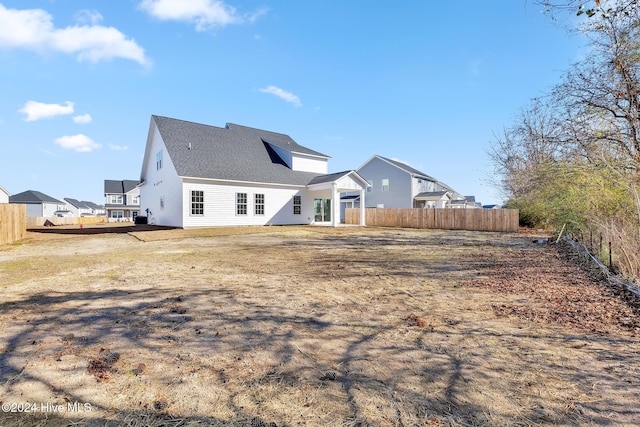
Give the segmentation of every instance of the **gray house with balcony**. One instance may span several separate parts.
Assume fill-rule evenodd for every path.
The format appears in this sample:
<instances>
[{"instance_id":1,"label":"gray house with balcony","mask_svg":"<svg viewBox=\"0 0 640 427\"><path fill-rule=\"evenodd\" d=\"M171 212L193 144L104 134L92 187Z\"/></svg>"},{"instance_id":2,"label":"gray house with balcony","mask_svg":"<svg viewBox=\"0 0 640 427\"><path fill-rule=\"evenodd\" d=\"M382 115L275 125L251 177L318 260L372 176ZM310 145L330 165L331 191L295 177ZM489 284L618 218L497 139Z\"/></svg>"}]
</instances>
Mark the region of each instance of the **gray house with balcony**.
<instances>
[{"instance_id":1,"label":"gray house with balcony","mask_svg":"<svg viewBox=\"0 0 640 427\"><path fill-rule=\"evenodd\" d=\"M135 180L104 180L105 209L107 217L109 222L134 221L140 212L140 194L139 181Z\"/></svg>"}]
</instances>

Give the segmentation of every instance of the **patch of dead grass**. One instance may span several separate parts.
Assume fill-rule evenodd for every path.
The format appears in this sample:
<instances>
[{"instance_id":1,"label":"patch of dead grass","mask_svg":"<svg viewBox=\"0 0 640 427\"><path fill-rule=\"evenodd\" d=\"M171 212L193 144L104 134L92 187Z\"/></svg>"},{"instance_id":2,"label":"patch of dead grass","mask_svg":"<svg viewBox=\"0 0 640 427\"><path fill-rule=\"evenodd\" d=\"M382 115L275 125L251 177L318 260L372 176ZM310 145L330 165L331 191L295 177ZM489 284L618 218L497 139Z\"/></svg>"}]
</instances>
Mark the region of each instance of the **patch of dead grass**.
<instances>
[{"instance_id":1,"label":"patch of dead grass","mask_svg":"<svg viewBox=\"0 0 640 427\"><path fill-rule=\"evenodd\" d=\"M640 345L632 330L609 316L600 318L595 329L584 301L565 299L584 288L589 301L609 305L627 317L629 302L584 278L553 249L530 244L530 239L503 234L366 228L249 227L235 230L167 230L142 232L134 238L126 234L35 241L0 252L0 267L32 258L40 267L0 276L6 299L0 306L0 399L7 402L91 403L91 413L37 414L0 413L0 425L31 425L45 418L47 425L129 425L133 426L208 425L576 425L633 424L640 416L637 406L640 377ZM569 320L495 309L503 306L557 313L559 301L567 307L577 304ZM101 368L109 372L108 381L97 381Z\"/></svg>"}]
</instances>

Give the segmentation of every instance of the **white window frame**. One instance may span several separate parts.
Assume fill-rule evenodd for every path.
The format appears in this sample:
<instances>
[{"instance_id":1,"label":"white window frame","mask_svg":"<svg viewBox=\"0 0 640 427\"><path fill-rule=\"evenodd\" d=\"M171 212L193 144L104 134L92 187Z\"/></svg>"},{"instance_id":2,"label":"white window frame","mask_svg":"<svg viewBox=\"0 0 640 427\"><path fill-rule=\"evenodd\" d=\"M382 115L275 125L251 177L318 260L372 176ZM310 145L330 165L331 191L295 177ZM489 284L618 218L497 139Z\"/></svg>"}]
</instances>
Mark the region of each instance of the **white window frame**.
<instances>
[{"instance_id":1,"label":"white window frame","mask_svg":"<svg viewBox=\"0 0 640 427\"><path fill-rule=\"evenodd\" d=\"M161 170L163 166L163 151L161 148L156 154L156 170Z\"/></svg>"},{"instance_id":2,"label":"white window frame","mask_svg":"<svg viewBox=\"0 0 640 427\"><path fill-rule=\"evenodd\" d=\"M124 203L124 196L120 194L112 194L108 196L109 198L109 204L116 204L123 205Z\"/></svg>"},{"instance_id":3,"label":"white window frame","mask_svg":"<svg viewBox=\"0 0 640 427\"><path fill-rule=\"evenodd\" d=\"M294 195L292 201L293 199L293 214L296 215L301 215L302 205L301 195Z\"/></svg>"},{"instance_id":4,"label":"white window frame","mask_svg":"<svg viewBox=\"0 0 640 427\"><path fill-rule=\"evenodd\" d=\"M263 193L256 193L258 194L254 194L254 214L258 216L263 216L265 213L265 194Z\"/></svg>"},{"instance_id":5,"label":"white window frame","mask_svg":"<svg viewBox=\"0 0 640 427\"><path fill-rule=\"evenodd\" d=\"M247 193L243 193L239 192L237 193L236 194L236 215L239 216L247 216L248 214L248 200Z\"/></svg>"},{"instance_id":6,"label":"white window frame","mask_svg":"<svg viewBox=\"0 0 640 427\"><path fill-rule=\"evenodd\" d=\"M381 180L381 191L384 192L388 192L390 187L390 180L387 178Z\"/></svg>"},{"instance_id":7,"label":"white window frame","mask_svg":"<svg viewBox=\"0 0 640 427\"><path fill-rule=\"evenodd\" d=\"M189 194L190 196L190 216L204 216L204 190L191 190ZM161 200L165 198L163 195ZM162 201L162 205L164 204Z\"/></svg>"}]
</instances>

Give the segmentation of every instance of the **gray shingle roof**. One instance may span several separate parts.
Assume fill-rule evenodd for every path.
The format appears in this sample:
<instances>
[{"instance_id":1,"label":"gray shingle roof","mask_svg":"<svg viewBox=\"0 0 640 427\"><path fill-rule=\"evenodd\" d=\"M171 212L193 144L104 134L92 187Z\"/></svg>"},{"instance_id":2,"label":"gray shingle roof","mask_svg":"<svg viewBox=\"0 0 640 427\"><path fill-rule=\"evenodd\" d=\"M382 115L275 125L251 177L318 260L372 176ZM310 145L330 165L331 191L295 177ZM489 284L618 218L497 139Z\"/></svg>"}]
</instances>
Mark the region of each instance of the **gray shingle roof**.
<instances>
[{"instance_id":1,"label":"gray shingle roof","mask_svg":"<svg viewBox=\"0 0 640 427\"><path fill-rule=\"evenodd\" d=\"M321 157L328 159L331 157L298 144L288 135L258 129L235 124L227 123L226 129L231 129L246 138L259 138L268 143L292 152L297 153Z\"/></svg>"},{"instance_id":2,"label":"gray shingle roof","mask_svg":"<svg viewBox=\"0 0 640 427\"><path fill-rule=\"evenodd\" d=\"M27 190L27 191L10 196L9 197L10 203L34 203L38 204L45 203L50 203L63 204L65 203L38 191L32 190Z\"/></svg>"},{"instance_id":3,"label":"gray shingle roof","mask_svg":"<svg viewBox=\"0 0 640 427\"><path fill-rule=\"evenodd\" d=\"M298 185L306 185L320 174L291 170L269 144L292 152L321 157L327 160L328 156L299 145L287 135L231 124L224 128L153 115L152 119L157 127L178 175L184 177L218 179L238 181Z\"/></svg>"},{"instance_id":4,"label":"gray shingle roof","mask_svg":"<svg viewBox=\"0 0 640 427\"><path fill-rule=\"evenodd\" d=\"M81 201L82 203L90 209L96 210L100 208L99 207L96 203L89 201Z\"/></svg>"},{"instance_id":5,"label":"gray shingle roof","mask_svg":"<svg viewBox=\"0 0 640 427\"><path fill-rule=\"evenodd\" d=\"M423 192L418 194L413 198L418 199L425 199L438 200L444 196L449 192L447 191L438 191L434 192Z\"/></svg>"},{"instance_id":6,"label":"gray shingle roof","mask_svg":"<svg viewBox=\"0 0 640 427\"><path fill-rule=\"evenodd\" d=\"M404 170L414 175L417 175L426 179L430 181L437 182L436 179L420 171L404 163L394 160L383 157L378 155L378 157Z\"/></svg>"},{"instance_id":7,"label":"gray shingle roof","mask_svg":"<svg viewBox=\"0 0 640 427\"><path fill-rule=\"evenodd\" d=\"M64 200L76 208L81 209L85 209L89 208L85 203L80 201L76 199L70 198L64 198Z\"/></svg>"},{"instance_id":8,"label":"gray shingle roof","mask_svg":"<svg viewBox=\"0 0 640 427\"><path fill-rule=\"evenodd\" d=\"M308 184L311 185L325 183L327 183L335 181L352 172L353 171L344 171L340 172L330 174L318 176L312 179Z\"/></svg>"},{"instance_id":9,"label":"gray shingle roof","mask_svg":"<svg viewBox=\"0 0 640 427\"><path fill-rule=\"evenodd\" d=\"M139 180L104 180L104 194L123 194L127 193L133 189L139 184Z\"/></svg>"}]
</instances>

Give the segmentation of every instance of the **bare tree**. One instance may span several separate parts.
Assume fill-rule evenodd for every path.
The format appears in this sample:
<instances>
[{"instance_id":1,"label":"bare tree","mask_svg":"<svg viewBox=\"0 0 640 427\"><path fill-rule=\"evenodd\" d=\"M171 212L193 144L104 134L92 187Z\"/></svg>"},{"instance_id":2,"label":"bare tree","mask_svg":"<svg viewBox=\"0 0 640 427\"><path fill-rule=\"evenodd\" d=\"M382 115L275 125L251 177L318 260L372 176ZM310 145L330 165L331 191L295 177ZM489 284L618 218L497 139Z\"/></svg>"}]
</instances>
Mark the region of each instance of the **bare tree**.
<instances>
[{"instance_id":1,"label":"bare tree","mask_svg":"<svg viewBox=\"0 0 640 427\"><path fill-rule=\"evenodd\" d=\"M571 31L577 31L589 40L590 50L584 59L570 68L544 101L534 100L530 106L519 113L513 123L496 136L489 154L499 178L499 185L510 200L536 223L546 223L558 227L566 226L582 233L595 232L612 242L611 249L616 255L621 272L637 279L640 273L640 146L640 0L544 0L535 3L545 6L554 18L569 13L589 17L577 25L575 19L565 21L572 26Z\"/></svg>"},{"instance_id":2,"label":"bare tree","mask_svg":"<svg viewBox=\"0 0 640 427\"><path fill-rule=\"evenodd\" d=\"M591 18L605 17L615 13L628 14L632 14L637 13L637 8L640 3L639 0L540 0L533 2L544 8L543 10L555 19L561 16L568 14L582 15Z\"/></svg>"},{"instance_id":3,"label":"bare tree","mask_svg":"<svg viewBox=\"0 0 640 427\"><path fill-rule=\"evenodd\" d=\"M640 161L640 22L636 14L613 14L609 16L604 16L584 27L582 31L591 38L593 50L587 58L573 67L567 74L563 82L554 89L554 97L564 116L569 130L568 142L582 149L582 153L593 162L604 164L612 170L617 178L626 183L636 201L636 211L640 222L640 201L636 189L639 181Z\"/></svg>"},{"instance_id":4,"label":"bare tree","mask_svg":"<svg viewBox=\"0 0 640 427\"><path fill-rule=\"evenodd\" d=\"M560 129L552 113L540 99L535 99L528 108L521 110L512 126L504 129L502 135L496 135L488 154L500 179L499 184L505 194L509 197L517 197L526 194L534 183L532 179L535 170L545 165L556 161L561 153Z\"/></svg>"}]
</instances>

